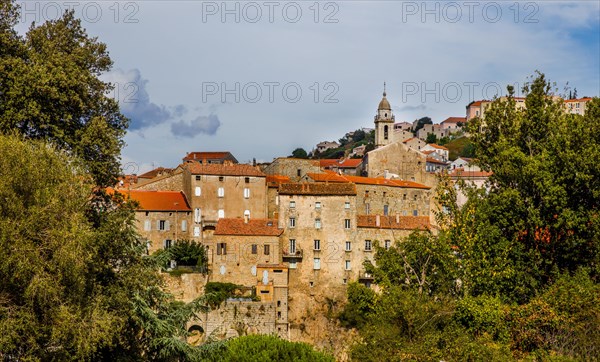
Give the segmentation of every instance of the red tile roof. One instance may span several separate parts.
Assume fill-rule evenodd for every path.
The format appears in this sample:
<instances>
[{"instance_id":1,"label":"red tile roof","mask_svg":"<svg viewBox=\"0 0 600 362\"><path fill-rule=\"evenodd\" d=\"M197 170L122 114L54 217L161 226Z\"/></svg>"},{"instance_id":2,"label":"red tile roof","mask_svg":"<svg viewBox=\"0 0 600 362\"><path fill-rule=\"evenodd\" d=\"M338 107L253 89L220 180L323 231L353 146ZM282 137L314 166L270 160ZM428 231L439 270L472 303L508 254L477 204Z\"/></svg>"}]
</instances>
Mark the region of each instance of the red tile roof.
<instances>
[{"instance_id":1,"label":"red tile roof","mask_svg":"<svg viewBox=\"0 0 600 362\"><path fill-rule=\"evenodd\" d=\"M144 178L151 179L163 173L172 171L173 169L161 167L159 167L157 168L152 170L138 176L138 178Z\"/></svg>"},{"instance_id":2,"label":"red tile roof","mask_svg":"<svg viewBox=\"0 0 600 362\"><path fill-rule=\"evenodd\" d=\"M341 159L343 160L337 159L321 159L320 162L320 167L327 168L327 167L350 168L355 168L359 166L362 162L362 159Z\"/></svg>"},{"instance_id":3,"label":"red tile roof","mask_svg":"<svg viewBox=\"0 0 600 362\"><path fill-rule=\"evenodd\" d=\"M249 236L278 236L282 234L283 230L278 228L277 221L276 219L249 219L247 223L241 218L223 218L218 220L215 230L214 235L226 235Z\"/></svg>"},{"instance_id":4,"label":"red tile roof","mask_svg":"<svg viewBox=\"0 0 600 362\"><path fill-rule=\"evenodd\" d=\"M577 102L586 102L591 100L594 98L588 97L583 97L585 98L575 99L571 99L563 101L566 103Z\"/></svg>"},{"instance_id":5,"label":"red tile roof","mask_svg":"<svg viewBox=\"0 0 600 362\"><path fill-rule=\"evenodd\" d=\"M429 216L393 216L371 215L357 215L357 227L372 228L394 229L407 230L426 230L430 228ZM377 226L377 220L379 217L379 226Z\"/></svg>"},{"instance_id":6,"label":"red tile roof","mask_svg":"<svg viewBox=\"0 0 600 362\"><path fill-rule=\"evenodd\" d=\"M312 183L288 183L286 184L281 184L278 191L281 195L327 195L331 196L346 195L356 195L356 189L355 185L349 184L334 184Z\"/></svg>"},{"instance_id":7,"label":"red tile roof","mask_svg":"<svg viewBox=\"0 0 600 362\"><path fill-rule=\"evenodd\" d=\"M230 156L235 159L231 153L229 152L189 152L183 159L184 161L193 160L201 160L205 159L209 160L218 159L224 159Z\"/></svg>"},{"instance_id":8,"label":"red tile roof","mask_svg":"<svg viewBox=\"0 0 600 362\"><path fill-rule=\"evenodd\" d=\"M486 103L491 101L485 100L480 100L478 101L474 101L470 103L469 103L467 107L475 106L479 106L483 103L486 102Z\"/></svg>"},{"instance_id":9,"label":"red tile roof","mask_svg":"<svg viewBox=\"0 0 600 362\"><path fill-rule=\"evenodd\" d=\"M442 124L446 123L451 124L451 123L453 124L461 122L464 123L466 122L466 117L448 117L447 119L441 122Z\"/></svg>"},{"instance_id":10,"label":"red tile roof","mask_svg":"<svg viewBox=\"0 0 600 362\"><path fill-rule=\"evenodd\" d=\"M437 149L446 150L447 150L449 149L443 146L438 145L434 143L431 143L429 144L428 145Z\"/></svg>"},{"instance_id":11,"label":"red tile roof","mask_svg":"<svg viewBox=\"0 0 600 362\"><path fill-rule=\"evenodd\" d=\"M234 176L245 176L266 177L266 175L258 169L258 168L248 164L209 164L189 163L184 166L194 175L211 175Z\"/></svg>"},{"instance_id":12,"label":"red tile roof","mask_svg":"<svg viewBox=\"0 0 600 362\"><path fill-rule=\"evenodd\" d=\"M427 157L426 160L426 162L439 164L446 165L447 165L447 163L436 159L435 158Z\"/></svg>"},{"instance_id":13,"label":"red tile roof","mask_svg":"<svg viewBox=\"0 0 600 362\"><path fill-rule=\"evenodd\" d=\"M139 206L138 210L147 211L192 211L183 192L179 191L152 191L130 190L128 191L120 191L127 197L138 202Z\"/></svg>"},{"instance_id":14,"label":"red tile roof","mask_svg":"<svg viewBox=\"0 0 600 362\"><path fill-rule=\"evenodd\" d=\"M318 182L330 182L349 183L373 185L378 185L396 187L409 188L430 189L430 187L428 186L411 181L398 180L394 180L382 178L372 178L359 176L341 175L333 173L308 173L307 176Z\"/></svg>"},{"instance_id":15,"label":"red tile roof","mask_svg":"<svg viewBox=\"0 0 600 362\"><path fill-rule=\"evenodd\" d=\"M463 168L456 168L450 173L449 174L450 177L455 178L477 178L475 177L485 178L490 177L493 173L494 172L482 171L466 171L465 172Z\"/></svg>"}]
</instances>

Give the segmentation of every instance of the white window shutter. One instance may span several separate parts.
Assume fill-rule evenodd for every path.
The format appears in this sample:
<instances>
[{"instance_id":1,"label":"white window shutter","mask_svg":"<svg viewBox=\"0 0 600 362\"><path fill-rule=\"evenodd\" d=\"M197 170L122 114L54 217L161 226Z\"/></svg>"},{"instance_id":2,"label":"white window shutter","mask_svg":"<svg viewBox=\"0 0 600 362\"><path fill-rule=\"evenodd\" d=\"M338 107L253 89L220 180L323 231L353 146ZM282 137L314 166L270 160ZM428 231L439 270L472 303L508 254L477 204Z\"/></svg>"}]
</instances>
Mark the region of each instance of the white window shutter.
<instances>
[{"instance_id":1,"label":"white window shutter","mask_svg":"<svg viewBox=\"0 0 600 362\"><path fill-rule=\"evenodd\" d=\"M165 223L165 230L170 230L170 224L169 220L166 220Z\"/></svg>"},{"instance_id":2,"label":"white window shutter","mask_svg":"<svg viewBox=\"0 0 600 362\"><path fill-rule=\"evenodd\" d=\"M157 220L157 225L156 223L157 227L156 225L156 230L160 230L160 220Z\"/></svg>"}]
</instances>

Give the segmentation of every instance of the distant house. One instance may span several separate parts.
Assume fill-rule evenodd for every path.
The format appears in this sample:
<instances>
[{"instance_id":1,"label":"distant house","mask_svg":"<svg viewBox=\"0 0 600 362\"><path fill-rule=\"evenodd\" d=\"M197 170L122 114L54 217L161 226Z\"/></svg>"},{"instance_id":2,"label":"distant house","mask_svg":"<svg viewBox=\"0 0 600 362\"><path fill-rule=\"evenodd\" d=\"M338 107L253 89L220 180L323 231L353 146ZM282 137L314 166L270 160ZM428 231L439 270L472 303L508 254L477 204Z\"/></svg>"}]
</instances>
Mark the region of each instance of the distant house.
<instances>
[{"instance_id":1,"label":"distant house","mask_svg":"<svg viewBox=\"0 0 600 362\"><path fill-rule=\"evenodd\" d=\"M459 125L464 125L466 122L466 117L448 117L448 118L440 123L442 129L446 131L447 132L455 132L459 130L460 129Z\"/></svg>"},{"instance_id":2,"label":"distant house","mask_svg":"<svg viewBox=\"0 0 600 362\"><path fill-rule=\"evenodd\" d=\"M450 178L455 182L462 181L466 183L471 186L474 186L478 188L487 187L486 184L487 181L492 174L492 172L480 171L467 171L461 168L453 169L449 174ZM457 203L459 206L465 204L467 200L467 196L460 190L457 194Z\"/></svg>"},{"instance_id":3,"label":"distant house","mask_svg":"<svg viewBox=\"0 0 600 362\"><path fill-rule=\"evenodd\" d=\"M442 129L441 125L439 124L425 124L422 128L418 130L416 135L418 139L426 140L429 134L433 134L439 139L448 135L446 131L447 130Z\"/></svg>"},{"instance_id":4,"label":"distant house","mask_svg":"<svg viewBox=\"0 0 600 362\"><path fill-rule=\"evenodd\" d=\"M139 181L144 181L149 180L162 175L172 173L173 169L161 167L159 167L154 169L143 174L137 176L137 177Z\"/></svg>"},{"instance_id":5,"label":"distant house","mask_svg":"<svg viewBox=\"0 0 600 362\"><path fill-rule=\"evenodd\" d=\"M477 166L473 164L473 160L470 158L463 157L459 157L449 165L450 170L461 169L465 171L480 171L481 169Z\"/></svg>"},{"instance_id":6,"label":"distant house","mask_svg":"<svg viewBox=\"0 0 600 362\"><path fill-rule=\"evenodd\" d=\"M340 147L340 146L341 145L336 142L323 141L316 145L316 150L320 153L330 149L334 149Z\"/></svg>"},{"instance_id":7,"label":"distant house","mask_svg":"<svg viewBox=\"0 0 600 362\"><path fill-rule=\"evenodd\" d=\"M575 99L565 100L564 103L565 108L567 113L583 115L585 114L586 106L587 102L591 101L593 99L589 97L584 97L586 98Z\"/></svg>"},{"instance_id":8,"label":"distant house","mask_svg":"<svg viewBox=\"0 0 600 362\"><path fill-rule=\"evenodd\" d=\"M227 161L235 164L239 163L237 159L229 152L189 152L183 159L183 163L190 162L197 162L201 164L223 164Z\"/></svg>"},{"instance_id":9,"label":"distant house","mask_svg":"<svg viewBox=\"0 0 600 362\"><path fill-rule=\"evenodd\" d=\"M443 171L447 169L447 162L439 160L439 159L431 157L427 157L426 160L426 170L427 172L436 173Z\"/></svg>"},{"instance_id":10,"label":"distant house","mask_svg":"<svg viewBox=\"0 0 600 362\"><path fill-rule=\"evenodd\" d=\"M412 123L406 122L396 122L398 123L394 123L394 131L398 130L411 131L412 127Z\"/></svg>"},{"instance_id":11,"label":"distant house","mask_svg":"<svg viewBox=\"0 0 600 362\"><path fill-rule=\"evenodd\" d=\"M417 151L421 151L422 147L424 147L428 144L426 142L418 138L414 137L403 141L402 143L406 145L410 148Z\"/></svg>"},{"instance_id":12,"label":"distant house","mask_svg":"<svg viewBox=\"0 0 600 362\"><path fill-rule=\"evenodd\" d=\"M360 175L362 167L362 159L322 159L319 166L325 170L330 170L340 174L351 175L356 176Z\"/></svg>"},{"instance_id":13,"label":"distant house","mask_svg":"<svg viewBox=\"0 0 600 362\"><path fill-rule=\"evenodd\" d=\"M353 148L351 153L350 156L363 156L365 152L366 146L367 145L363 145Z\"/></svg>"},{"instance_id":14,"label":"distant house","mask_svg":"<svg viewBox=\"0 0 600 362\"><path fill-rule=\"evenodd\" d=\"M448 148L444 147L445 146L440 146L434 143L433 143L425 145L421 149L421 151L432 151L436 153L441 156L443 161L447 161L448 160L449 152Z\"/></svg>"}]
</instances>

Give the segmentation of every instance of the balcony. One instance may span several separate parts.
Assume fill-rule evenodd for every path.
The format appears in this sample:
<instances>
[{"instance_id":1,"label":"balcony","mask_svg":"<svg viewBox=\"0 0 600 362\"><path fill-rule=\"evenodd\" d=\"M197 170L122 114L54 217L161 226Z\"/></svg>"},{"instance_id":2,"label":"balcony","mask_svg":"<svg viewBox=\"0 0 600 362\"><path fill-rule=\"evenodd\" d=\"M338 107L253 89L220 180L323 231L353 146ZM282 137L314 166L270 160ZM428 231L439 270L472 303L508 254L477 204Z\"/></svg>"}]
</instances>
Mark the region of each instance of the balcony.
<instances>
[{"instance_id":1,"label":"balcony","mask_svg":"<svg viewBox=\"0 0 600 362\"><path fill-rule=\"evenodd\" d=\"M292 252L288 251L290 250L284 249L282 253L283 258L284 260L289 259L296 259L294 260L302 259L303 257L303 251L300 249L296 249L296 250Z\"/></svg>"},{"instance_id":2,"label":"balcony","mask_svg":"<svg viewBox=\"0 0 600 362\"><path fill-rule=\"evenodd\" d=\"M359 274L358 280L361 281L373 281L373 276L370 274L364 271L360 271Z\"/></svg>"}]
</instances>

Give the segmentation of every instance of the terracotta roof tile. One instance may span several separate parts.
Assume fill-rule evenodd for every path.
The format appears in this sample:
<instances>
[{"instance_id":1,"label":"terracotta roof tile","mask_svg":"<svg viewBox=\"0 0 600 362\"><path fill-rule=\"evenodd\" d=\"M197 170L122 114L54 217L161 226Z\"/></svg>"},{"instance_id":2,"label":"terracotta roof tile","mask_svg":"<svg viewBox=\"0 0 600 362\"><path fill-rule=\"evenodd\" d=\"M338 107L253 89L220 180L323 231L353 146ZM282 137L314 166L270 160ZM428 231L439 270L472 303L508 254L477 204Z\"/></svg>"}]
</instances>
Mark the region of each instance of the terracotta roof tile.
<instances>
[{"instance_id":1,"label":"terracotta roof tile","mask_svg":"<svg viewBox=\"0 0 600 362\"><path fill-rule=\"evenodd\" d=\"M223 218L218 220L215 230L214 235L227 235L250 236L278 236L283 233L283 229L279 229L277 223L277 219L251 219L246 223L244 219L238 218Z\"/></svg>"},{"instance_id":2,"label":"terracotta roof tile","mask_svg":"<svg viewBox=\"0 0 600 362\"><path fill-rule=\"evenodd\" d=\"M266 182L268 187L279 187L279 185L290 182L290 178L288 176L278 175L267 175L266 178Z\"/></svg>"},{"instance_id":3,"label":"terracotta roof tile","mask_svg":"<svg viewBox=\"0 0 600 362\"><path fill-rule=\"evenodd\" d=\"M248 164L208 164L190 163L184 166L194 175L212 175L235 176L245 176L266 177L266 175L258 169L258 168Z\"/></svg>"},{"instance_id":4,"label":"terracotta roof tile","mask_svg":"<svg viewBox=\"0 0 600 362\"><path fill-rule=\"evenodd\" d=\"M430 187L428 186L411 181L398 180L394 180L382 178L372 178L359 176L341 175L333 173L308 173L307 176L318 182L328 182L349 183L373 185L378 185L396 187L411 188L430 189Z\"/></svg>"},{"instance_id":5,"label":"terracotta roof tile","mask_svg":"<svg viewBox=\"0 0 600 362\"><path fill-rule=\"evenodd\" d=\"M566 103L579 102L586 102L591 100L594 98L588 97L583 97L585 98L575 99L571 99L563 101Z\"/></svg>"},{"instance_id":6,"label":"terracotta roof tile","mask_svg":"<svg viewBox=\"0 0 600 362\"><path fill-rule=\"evenodd\" d=\"M289 183L287 184L281 184L278 193L284 195L329 195L333 196L342 195L356 195L356 189L355 185L349 184L334 184L312 183Z\"/></svg>"},{"instance_id":7,"label":"terracotta roof tile","mask_svg":"<svg viewBox=\"0 0 600 362\"><path fill-rule=\"evenodd\" d=\"M372 228L394 229L407 230L426 230L430 228L429 216L393 216L371 215L357 215L357 227ZM377 224L377 219L379 219L379 227Z\"/></svg>"},{"instance_id":8,"label":"terracotta roof tile","mask_svg":"<svg viewBox=\"0 0 600 362\"><path fill-rule=\"evenodd\" d=\"M437 149L446 150L447 150L449 149L443 146L438 145L434 143L431 143L429 144L428 145Z\"/></svg>"},{"instance_id":9,"label":"terracotta roof tile","mask_svg":"<svg viewBox=\"0 0 600 362\"><path fill-rule=\"evenodd\" d=\"M224 151L226 152L191 152L186 155L183 159L185 161L191 160L216 159L223 159L228 157L229 156L233 157L233 155L229 152Z\"/></svg>"},{"instance_id":10,"label":"terracotta roof tile","mask_svg":"<svg viewBox=\"0 0 600 362\"><path fill-rule=\"evenodd\" d=\"M426 162L439 164L446 165L447 165L447 163L436 159L435 158L427 157L426 160Z\"/></svg>"},{"instance_id":11,"label":"terracotta roof tile","mask_svg":"<svg viewBox=\"0 0 600 362\"><path fill-rule=\"evenodd\" d=\"M350 168L355 168L359 166L362 162L362 159L341 159L343 160L337 159L321 159L320 162L320 167L326 168L327 167Z\"/></svg>"},{"instance_id":12,"label":"terracotta roof tile","mask_svg":"<svg viewBox=\"0 0 600 362\"><path fill-rule=\"evenodd\" d=\"M152 191L130 190L128 191L119 191L130 199L138 202L139 206L138 210L149 211L192 211L183 192L179 191Z\"/></svg>"},{"instance_id":13,"label":"terracotta roof tile","mask_svg":"<svg viewBox=\"0 0 600 362\"><path fill-rule=\"evenodd\" d=\"M163 173L173 171L173 169L161 167L159 167L157 168L152 170L138 176L138 178L144 178L151 179Z\"/></svg>"},{"instance_id":14,"label":"terracotta roof tile","mask_svg":"<svg viewBox=\"0 0 600 362\"><path fill-rule=\"evenodd\" d=\"M464 123L466 122L466 117L448 117L447 119L441 122L442 124L446 123L450 124L451 123L453 124L461 122Z\"/></svg>"}]
</instances>

